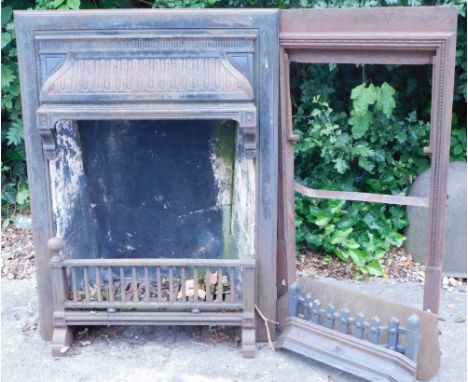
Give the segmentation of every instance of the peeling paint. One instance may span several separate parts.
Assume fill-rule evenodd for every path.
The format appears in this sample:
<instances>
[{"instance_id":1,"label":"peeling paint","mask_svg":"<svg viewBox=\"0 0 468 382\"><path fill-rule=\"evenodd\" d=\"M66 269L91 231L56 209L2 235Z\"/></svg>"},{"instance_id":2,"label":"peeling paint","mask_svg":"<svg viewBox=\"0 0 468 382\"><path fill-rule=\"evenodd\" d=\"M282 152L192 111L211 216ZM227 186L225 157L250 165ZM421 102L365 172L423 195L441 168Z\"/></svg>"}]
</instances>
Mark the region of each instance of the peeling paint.
<instances>
[{"instance_id":1,"label":"peeling paint","mask_svg":"<svg viewBox=\"0 0 468 382\"><path fill-rule=\"evenodd\" d=\"M241 139L237 138L236 155L233 188L233 199L231 228L236 246L238 258L243 258L255 255L255 240L256 218L256 175L255 160L245 158L242 154L242 148Z\"/></svg>"},{"instance_id":2,"label":"peeling paint","mask_svg":"<svg viewBox=\"0 0 468 382\"><path fill-rule=\"evenodd\" d=\"M234 139L233 130L230 126L226 126L228 121L218 121L214 127L214 136L211 140L210 145L210 158L214 176L218 187L217 205L230 205L232 202L232 184L234 161Z\"/></svg>"},{"instance_id":3,"label":"peeling paint","mask_svg":"<svg viewBox=\"0 0 468 382\"><path fill-rule=\"evenodd\" d=\"M77 130L72 121L61 121L57 123L57 156L55 160L50 162L50 170L52 201L53 210L56 227L56 233L59 237L66 238L68 233L68 228L72 225L73 212L77 207L78 199L81 193L81 188L82 178L84 175L81 150L78 144L78 135Z\"/></svg>"},{"instance_id":4,"label":"peeling paint","mask_svg":"<svg viewBox=\"0 0 468 382\"><path fill-rule=\"evenodd\" d=\"M213 199L210 203L182 204L165 188L150 190L145 199L138 200L138 195L128 194L132 189L125 186L126 178L131 172L112 172L109 178L106 166L97 167L96 163L112 163L116 169L129 162L125 152L131 147L142 149L141 139L125 131L132 126L123 121L110 130L102 143L89 146L92 136L87 136L88 141L81 142L78 125L72 122L64 121L57 126L57 140L58 152L57 159L50 164L54 216L58 235L66 239L75 234L75 240L70 243L71 251L78 257L90 258L116 256L120 257L189 256L195 258L213 257L224 258L241 258L255 255L255 223L256 169L254 160L246 159L242 154L241 132L232 121L215 121L208 143L208 155L204 169L212 172L214 181L209 190ZM144 242L160 235L154 243L163 243L167 236L169 245L179 237L186 239L192 235L190 253L175 253L169 248L145 247ZM150 157L157 163L161 163L161 154L149 144L142 155L142 159ZM142 229L129 232L121 229L118 223L122 219L135 227L142 222L146 222ZM173 172L163 184L177 187L178 171L184 166L174 167ZM98 156L87 162L83 158L83 149L86 158L89 149L97 150L97 146L102 148L97 151ZM180 220L169 227L163 227L164 221L172 220L171 215ZM196 182L196 188L201 194L197 198L203 197L203 184ZM175 150L174 155L180 150L173 142ZM139 162L133 159L132 166L137 166ZM192 208L204 204L205 208ZM130 182L135 182L135 177L130 177ZM191 227L192 222L198 222L196 226ZM154 172L163 167L154 167ZM141 191L149 191L148 186ZM167 134L162 130L159 135Z\"/></svg>"},{"instance_id":5,"label":"peeling paint","mask_svg":"<svg viewBox=\"0 0 468 382\"><path fill-rule=\"evenodd\" d=\"M97 253L92 231L89 226L90 214L84 173L82 153L80 143L77 124L72 121L65 120L58 122L56 127L57 145L57 155L55 160L49 162L52 205L56 235L65 240L65 249L70 257L80 256L82 252Z\"/></svg>"}]
</instances>

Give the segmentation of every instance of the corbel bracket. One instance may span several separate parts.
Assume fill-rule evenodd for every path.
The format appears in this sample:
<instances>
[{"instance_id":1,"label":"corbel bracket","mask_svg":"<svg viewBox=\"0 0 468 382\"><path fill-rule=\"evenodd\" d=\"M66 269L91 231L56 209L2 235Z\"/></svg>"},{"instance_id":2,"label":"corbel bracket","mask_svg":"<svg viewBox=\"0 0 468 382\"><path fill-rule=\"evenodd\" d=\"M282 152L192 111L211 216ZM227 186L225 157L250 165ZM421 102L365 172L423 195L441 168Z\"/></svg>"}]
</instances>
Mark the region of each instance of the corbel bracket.
<instances>
[{"instance_id":1,"label":"corbel bracket","mask_svg":"<svg viewBox=\"0 0 468 382\"><path fill-rule=\"evenodd\" d=\"M54 160L57 155L56 134L55 123L52 122L51 116L47 113L38 113L38 131L41 137L44 156L47 160Z\"/></svg>"},{"instance_id":2,"label":"corbel bracket","mask_svg":"<svg viewBox=\"0 0 468 382\"><path fill-rule=\"evenodd\" d=\"M243 153L246 159L254 159L257 154L257 116L255 111L243 111L241 118L241 127L240 125L242 135Z\"/></svg>"}]
</instances>

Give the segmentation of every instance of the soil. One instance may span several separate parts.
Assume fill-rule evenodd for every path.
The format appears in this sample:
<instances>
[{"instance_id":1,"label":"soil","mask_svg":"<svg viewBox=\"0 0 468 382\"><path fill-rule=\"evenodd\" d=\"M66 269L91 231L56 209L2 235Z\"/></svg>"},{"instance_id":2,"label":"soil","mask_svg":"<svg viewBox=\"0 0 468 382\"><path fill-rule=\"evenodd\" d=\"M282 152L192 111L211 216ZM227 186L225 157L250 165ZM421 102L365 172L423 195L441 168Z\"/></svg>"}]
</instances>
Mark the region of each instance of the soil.
<instances>
[{"instance_id":1,"label":"soil","mask_svg":"<svg viewBox=\"0 0 468 382\"><path fill-rule=\"evenodd\" d=\"M12 224L9 227L2 230L1 244L2 260L1 277L9 279L21 279L33 277L35 272L35 259L31 231L27 230L16 229Z\"/></svg>"}]
</instances>

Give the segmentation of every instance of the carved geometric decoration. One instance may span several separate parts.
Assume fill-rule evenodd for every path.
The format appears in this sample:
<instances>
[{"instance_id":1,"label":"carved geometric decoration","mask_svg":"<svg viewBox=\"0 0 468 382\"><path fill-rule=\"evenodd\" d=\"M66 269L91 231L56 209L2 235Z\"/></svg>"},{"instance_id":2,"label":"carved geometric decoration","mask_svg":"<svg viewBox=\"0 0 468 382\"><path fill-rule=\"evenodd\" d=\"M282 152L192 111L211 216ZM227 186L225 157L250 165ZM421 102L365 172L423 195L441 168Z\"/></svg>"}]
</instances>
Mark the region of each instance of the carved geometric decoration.
<instances>
[{"instance_id":1,"label":"carved geometric decoration","mask_svg":"<svg viewBox=\"0 0 468 382\"><path fill-rule=\"evenodd\" d=\"M66 54L42 54L41 57L40 66L41 64L41 75L43 80L48 77L65 62Z\"/></svg>"},{"instance_id":2,"label":"carved geometric decoration","mask_svg":"<svg viewBox=\"0 0 468 382\"><path fill-rule=\"evenodd\" d=\"M114 95L125 94L149 94L151 99L179 99L211 99L215 98L244 101L253 99L253 87L247 78L227 60L219 57L166 57L80 58L71 58L43 84L42 92L49 95L88 95L110 94Z\"/></svg>"}]
</instances>

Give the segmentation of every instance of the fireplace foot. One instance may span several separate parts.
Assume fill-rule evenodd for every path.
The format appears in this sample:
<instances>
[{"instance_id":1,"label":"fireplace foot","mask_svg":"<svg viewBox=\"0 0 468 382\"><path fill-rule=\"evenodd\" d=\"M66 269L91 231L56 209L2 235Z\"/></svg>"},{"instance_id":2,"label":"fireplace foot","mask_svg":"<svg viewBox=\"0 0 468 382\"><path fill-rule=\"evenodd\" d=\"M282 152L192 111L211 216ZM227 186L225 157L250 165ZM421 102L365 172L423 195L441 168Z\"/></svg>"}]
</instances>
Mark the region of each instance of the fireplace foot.
<instances>
[{"instance_id":1,"label":"fireplace foot","mask_svg":"<svg viewBox=\"0 0 468 382\"><path fill-rule=\"evenodd\" d=\"M62 357L66 355L71 346L73 339L73 333L71 327L68 326L64 327L55 327L53 332L52 345L52 357Z\"/></svg>"},{"instance_id":2,"label":"fireplace foot","mask_svg":"<svg viewBox=\"0 0 468 382\"><path fill-rule=\"evenodd\" d=\"M243 321L242 326L242 354L243 358L255 358L256 346L255 331L254 314L244 313Z\"/></svg>"}]
</instances>

